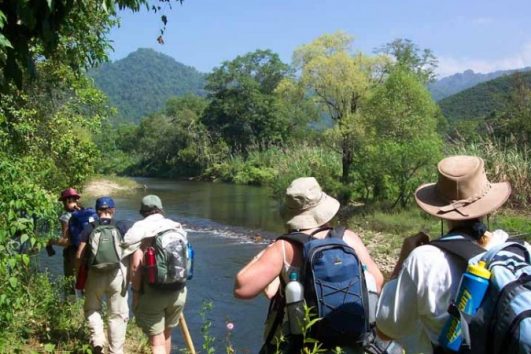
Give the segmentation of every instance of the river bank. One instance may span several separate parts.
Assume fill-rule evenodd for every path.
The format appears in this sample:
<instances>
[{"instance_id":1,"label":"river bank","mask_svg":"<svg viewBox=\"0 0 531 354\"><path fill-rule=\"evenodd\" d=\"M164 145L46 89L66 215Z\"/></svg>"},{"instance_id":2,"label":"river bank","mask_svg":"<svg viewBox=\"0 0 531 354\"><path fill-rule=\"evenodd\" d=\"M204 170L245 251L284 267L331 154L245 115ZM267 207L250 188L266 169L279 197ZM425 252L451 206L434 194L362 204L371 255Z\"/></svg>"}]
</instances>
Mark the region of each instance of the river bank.
<instances>
[{"instance_id":1,"label":"river bank","mask_svg":"<svg viewBox=\"0 0 531 354\"><path fill-rule=\"evenodd\" d=\"M125 193L132 192L141 189L145 189L145 185L143 185L131 178L114 176L94 176L84 185L83 190L84 195L94 198L105 195L108 196L119 195Z\"/></svg>"}]
</instances>

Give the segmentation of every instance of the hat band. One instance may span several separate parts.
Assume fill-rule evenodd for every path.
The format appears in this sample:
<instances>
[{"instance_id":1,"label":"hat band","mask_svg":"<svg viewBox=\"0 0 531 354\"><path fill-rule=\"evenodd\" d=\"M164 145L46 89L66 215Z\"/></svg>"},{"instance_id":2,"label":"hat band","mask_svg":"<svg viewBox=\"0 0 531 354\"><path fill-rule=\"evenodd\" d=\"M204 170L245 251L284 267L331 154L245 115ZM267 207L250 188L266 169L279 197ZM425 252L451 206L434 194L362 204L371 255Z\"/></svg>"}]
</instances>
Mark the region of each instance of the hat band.
<instances>
[{"instance_id":1,"label":"hat band","mask_svg":"<svg viewBox=\"0 0 531 354\"><path fill-rule=\"evenodd\" d=\"M488 192L491 188L491 184L487 182L482 192L465 199L459 200L452 200L450 204L442 207L438 209L438 214L444 214L452 211L456 211L463 216L466 217L469 215L461 208L463 208L471 204L484 197Z\"/></svg>"},{"instance_id":2,"label":"hat band","mask_svg":"<svg viewBox=\"0 0 531 354\"><path fill-rule=\"evenodd\" d=\"M325 193L321 192L321 194L318 200L310 204L303 208L294 208L287 205L287 209L292 210L290 211L304 212L314 208L315 207L321 203L325 196Z\"/></svg>"}]
</instances>

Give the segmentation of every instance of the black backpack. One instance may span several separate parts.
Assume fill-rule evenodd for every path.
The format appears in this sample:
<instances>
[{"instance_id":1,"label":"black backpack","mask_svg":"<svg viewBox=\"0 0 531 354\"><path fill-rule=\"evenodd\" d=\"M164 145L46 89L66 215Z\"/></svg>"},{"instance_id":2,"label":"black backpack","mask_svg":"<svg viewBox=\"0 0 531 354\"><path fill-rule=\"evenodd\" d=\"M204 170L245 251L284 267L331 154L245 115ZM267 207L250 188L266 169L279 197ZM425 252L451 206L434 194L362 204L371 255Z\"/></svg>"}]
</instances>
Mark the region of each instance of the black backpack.
<instances>
[{"instance_id":1,"label":"black backpack","mask_svg":"<svg viewBox=\"0 0 531 354\"><path fill-rule=\"evenodd\" d=\"M288 240L300 244L303 251L303 262L301 270L301 281L304 287L304 296L307 306L312 308L313 316L321 318L310 329L309 337L318 340L325 348L344 347L360 347L367 341L371 328L369 321L369 304L368 293L363 268L358 257L353 249L342 240L346 228L339 227L329 230L327 237L320 239L312 238L313 234L318 233L324 229L319 229L311 235L296 232L280 236L277 240ZM279 325L283 324L285 300L282 292L285 286L281 279L282 284L276 296L272 299L268 316L269 322L273 321L261 353L274 353L276 349L272 342ZM280 349L282 353L299 353L302 346L302 336L292 336L284 334L287 340Z\"/></svg>"}]
</instances>

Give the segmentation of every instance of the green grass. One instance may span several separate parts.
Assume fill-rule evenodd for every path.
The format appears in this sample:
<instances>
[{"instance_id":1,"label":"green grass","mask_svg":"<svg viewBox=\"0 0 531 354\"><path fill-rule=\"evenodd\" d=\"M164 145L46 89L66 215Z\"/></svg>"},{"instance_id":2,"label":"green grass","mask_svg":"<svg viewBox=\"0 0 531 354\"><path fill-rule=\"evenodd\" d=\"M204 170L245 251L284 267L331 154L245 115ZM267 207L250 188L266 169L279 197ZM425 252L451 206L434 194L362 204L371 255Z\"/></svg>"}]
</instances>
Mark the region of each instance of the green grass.
<instances>
[{"instance_id":1,"label":"green grass","mask_svg":"<svg viewBox=\"0 0 531 354\"><path fill-rule=\"evenodd\" d=\"M391 213L379 211L372 212L365 215L359 215L351 216L347 221L348 225L357 229L363 229L390 235L391 238L397 238L401 240L405 237L416 233L422 230L427 233L433 238L438 237L441 233L441 221L435 217L431 217L417 208L413 208ZM489 230L502 229L511 235L518 234L531 234L531 215L527 215L526 213L509 210L503 210L489 218ZM448 231L444 224L444 232Z\"/></svg>"}]
</instances>

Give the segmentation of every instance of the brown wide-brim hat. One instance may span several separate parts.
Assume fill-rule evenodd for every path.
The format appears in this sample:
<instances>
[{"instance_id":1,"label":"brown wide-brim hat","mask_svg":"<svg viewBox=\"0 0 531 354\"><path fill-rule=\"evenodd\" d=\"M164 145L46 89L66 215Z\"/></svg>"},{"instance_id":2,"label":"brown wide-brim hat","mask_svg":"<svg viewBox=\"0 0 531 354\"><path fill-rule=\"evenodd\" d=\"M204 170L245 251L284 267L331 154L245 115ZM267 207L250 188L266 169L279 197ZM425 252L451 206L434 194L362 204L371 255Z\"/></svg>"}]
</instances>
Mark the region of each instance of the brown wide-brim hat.
<instances>
[{"instance_id":1,"label":"brown wide-brim hat","mask_svg":"<svg viewBox=\"0 0 531 354\"><path fill-rule=\"evenodd\" d=\"M450 156L440 161L438 165L438 179L437 183L424 184L415 191L415 199L420 208L429 214L445 220L465 220L478 218L491 213L503 205L511 195L511 187L508 182L492 183L488 181L484 167L484 162L481 158L474 156Z\"/></svg>"},{"instance_id":2,"label":"brown wide-brim hat","mask_svg":"<svg viewBox=\"0 0 531 354\"><path fill-rule=\"evenodd\" d=\"M323 192L315 177L302 177L294 180L286 190L285 202L281 209L281 214L287 225L290 230L299 230L315 228L323 225L332 220L339 210L340 204L336 199Z\"/></svg>"}]
</instances>

